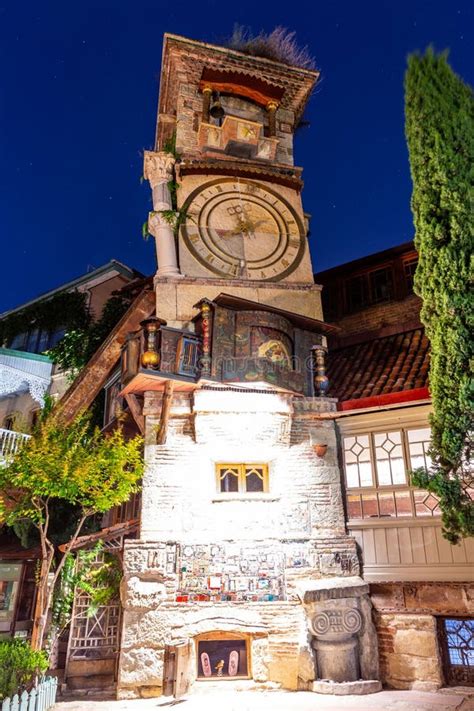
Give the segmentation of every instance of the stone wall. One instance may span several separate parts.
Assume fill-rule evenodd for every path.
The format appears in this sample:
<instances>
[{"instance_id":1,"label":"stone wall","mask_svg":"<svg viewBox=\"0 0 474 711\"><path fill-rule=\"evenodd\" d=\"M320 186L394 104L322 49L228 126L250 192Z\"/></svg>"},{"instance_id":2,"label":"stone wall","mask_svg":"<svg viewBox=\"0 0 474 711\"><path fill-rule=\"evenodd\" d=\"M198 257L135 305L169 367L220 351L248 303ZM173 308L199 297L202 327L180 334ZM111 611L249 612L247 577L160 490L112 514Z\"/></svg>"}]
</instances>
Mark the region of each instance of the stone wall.
<instances>
[{"instance_id":1,"label":"stone wall","mask_svg":"<svg viewBox=\"0 0 474 711\"><path fill-rule=\"evenodd\" d=\"M161 395L149 393L145 401L149 443L146 448L147 467L143 483L142 538L153 540L176 540L196 542L196 533L200 542L218 543L222 540L254 540L258 530L260 539L280 538L302 540L312 537L325 538L345 535L345 529L334 425L329 420L317 422L303 413L300 418L292 415L292 396L262 392L225 389L197 391L193 397L179 396L170 419L166 444L162 446L151 444L159 419L150 413L159 413ZM270 491L265 494L219 494L216 485L215 464L223 462L260 462L269 464ZM329 445L325 458L316 457L311 444L311 434L316 431L319 442Z\"/></svg>"},{"instance_id":2,"label":"stone wall","mask_svg":"<svg viewBox=\"0 0 474 711\"><path fill-rule=\"evenodd\" d=\"M384 683L391 687L399 689L413 689L431 691L439 688L442 684L441 664L438 650L435 617L428 615L394 614L379 614L375 617L379 643L381 677Z\"/></svg>"},{"instance_id":3,"label":"stone wall","mask_svg":"<svg viewBox=\"0 0 474 711\"><path fill-rule=\"evenodd\" d=\"M388 686L399 689L435 690L444 684L442 659L437 630L437 617L472 617L474 613L474 583L411 583L374 583L370 585L371 599L376 611L375 619L379 643L381 671L381 679Z\"/></svg>"},{"instance_id":4,"label":"stone wall","mask_svg":"<svg viewBox=\"0 0 474 711\"><path fill-rule=\"evenodd\" d=\"M281 283L277 285L271 282L217 279L217 278L186 276L178 281L167 280L163 278L155 278L156 294L156 312L159 317L167 321L168 326L182 328L188 325L198 312L194 305L204 297L212 300L222 293L231 294L240 298L291 311L311 318L322 319L322 313L320 287L313 284L303 284Z\"/></svg>"},{"instance_id":5,"label":"stone wall","mask_svg":"<svg viewBox=\"0 0 474 711\"><path fill-rule=\"evenodd\" d=\"M162 692L165 646L175 644L183 640L191 640L188 673L191 684L197 676L196 645L192 643L205 633L237 635L247 637L250 643L251 673L253 680L260 683L272 682L288 689L307 688L314 678L314 660L307 630L304 611L300 604L296 602L265 604L221 604L217 607L203 603L192 605L169 604L152 609L145 605L142 595L128 593L124 602L124 630L121 649L119 685L121 698L133 698L158 695Z\"/></svg>"}]
</instances>

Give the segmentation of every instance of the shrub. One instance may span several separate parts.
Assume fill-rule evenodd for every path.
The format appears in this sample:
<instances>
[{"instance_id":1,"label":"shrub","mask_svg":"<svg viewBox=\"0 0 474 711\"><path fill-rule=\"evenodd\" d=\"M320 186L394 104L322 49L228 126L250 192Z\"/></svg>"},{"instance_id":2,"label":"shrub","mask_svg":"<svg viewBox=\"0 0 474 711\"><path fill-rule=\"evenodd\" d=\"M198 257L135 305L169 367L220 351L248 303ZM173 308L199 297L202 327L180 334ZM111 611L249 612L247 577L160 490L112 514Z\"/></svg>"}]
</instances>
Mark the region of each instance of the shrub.
<instances>
[{"instance_id":1,"label":"shrub","mask_svg":"<svg viewBox=\"0 0 474 711\"><path fill-rule=\"evenodd\" d=\"M17 692L20 687L27 685L34 681L36 675L44 673L48 667L48 658L46 653L42 651L33 651L30 646L26 641L18 639L8 639L4 640L0 640L0 699L11 696Z\"/></svg>"},{"instance_id":2,"label":"shrub","mask_svg":"<svg viewBox=\"0 0 474 711\"><path fill-rule=\"evenodd\" d=\"M262 57L289 65L309 69L316 69L316 64L307 47L299 47L296 41L296 33L280 26L276 27L272 32L266 33L262 31L255 36L248 28L235 24L231 38L226 43L229 48L237 50L249 55Z\"/></svg>"}]
</instances>

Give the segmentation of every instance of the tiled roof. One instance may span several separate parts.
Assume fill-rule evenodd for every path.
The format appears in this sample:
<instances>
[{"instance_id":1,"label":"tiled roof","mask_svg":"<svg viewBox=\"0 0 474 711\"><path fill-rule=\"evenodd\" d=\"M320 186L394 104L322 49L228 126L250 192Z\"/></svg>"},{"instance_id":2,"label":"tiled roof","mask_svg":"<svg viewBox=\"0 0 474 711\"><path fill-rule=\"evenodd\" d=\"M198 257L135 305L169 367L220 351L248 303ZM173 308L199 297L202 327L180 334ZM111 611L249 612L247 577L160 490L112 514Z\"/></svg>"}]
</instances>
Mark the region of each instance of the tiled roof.
<instances>
[{"instance_id":1,"label":"tiled roof","mask_svg":"<svg viewBox=\"0 0 474 711\"><path fill-rule=\"evenodd\" d=\"M329 397L337 397L341 401L360 399L428 387L429 355L429 342L421 327L409 331L375 339L329 351L327 362L327 373L330 384Z\"/></svg>"}]
</instances>

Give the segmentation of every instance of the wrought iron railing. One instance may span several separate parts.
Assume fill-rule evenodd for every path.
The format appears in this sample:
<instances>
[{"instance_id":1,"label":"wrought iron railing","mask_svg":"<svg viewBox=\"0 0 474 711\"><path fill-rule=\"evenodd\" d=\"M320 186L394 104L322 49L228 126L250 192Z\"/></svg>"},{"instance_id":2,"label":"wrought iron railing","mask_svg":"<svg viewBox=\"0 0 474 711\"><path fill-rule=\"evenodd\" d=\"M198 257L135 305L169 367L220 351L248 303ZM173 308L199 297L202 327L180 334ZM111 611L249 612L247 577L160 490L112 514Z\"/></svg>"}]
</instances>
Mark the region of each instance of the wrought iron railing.
<instances>
[{"instance_id":1,"label":"wrought iron railing","mask_svg":"<svg viewBox=\"0 0 474 711\"><path fill-rule=\"evenodd\" d=\"M29 439L30 435L0 428L0 465L3 465L9 461L17 452L27 439Z\"/></svg>"}]
</instances>

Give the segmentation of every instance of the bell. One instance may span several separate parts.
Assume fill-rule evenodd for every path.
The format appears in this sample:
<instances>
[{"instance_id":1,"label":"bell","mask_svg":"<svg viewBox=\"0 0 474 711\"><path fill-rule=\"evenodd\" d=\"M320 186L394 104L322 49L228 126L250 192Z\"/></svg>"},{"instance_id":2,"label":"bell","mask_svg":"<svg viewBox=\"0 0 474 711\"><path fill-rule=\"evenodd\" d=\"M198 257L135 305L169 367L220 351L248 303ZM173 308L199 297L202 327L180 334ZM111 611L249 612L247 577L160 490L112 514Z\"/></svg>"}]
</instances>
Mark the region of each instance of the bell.
<instances>
[{"instance_id":1,"label":"bell","mask_svg":"<svg viewBox=\"0 0 474 711\"><path fill-rule=\"evenodd\" d=\"M220 97L219 92L216 92L216 97L210 109L209 113L212 118L220 120L225 116L225 111L220 101Z\"/></svg>"}]
</instances>

